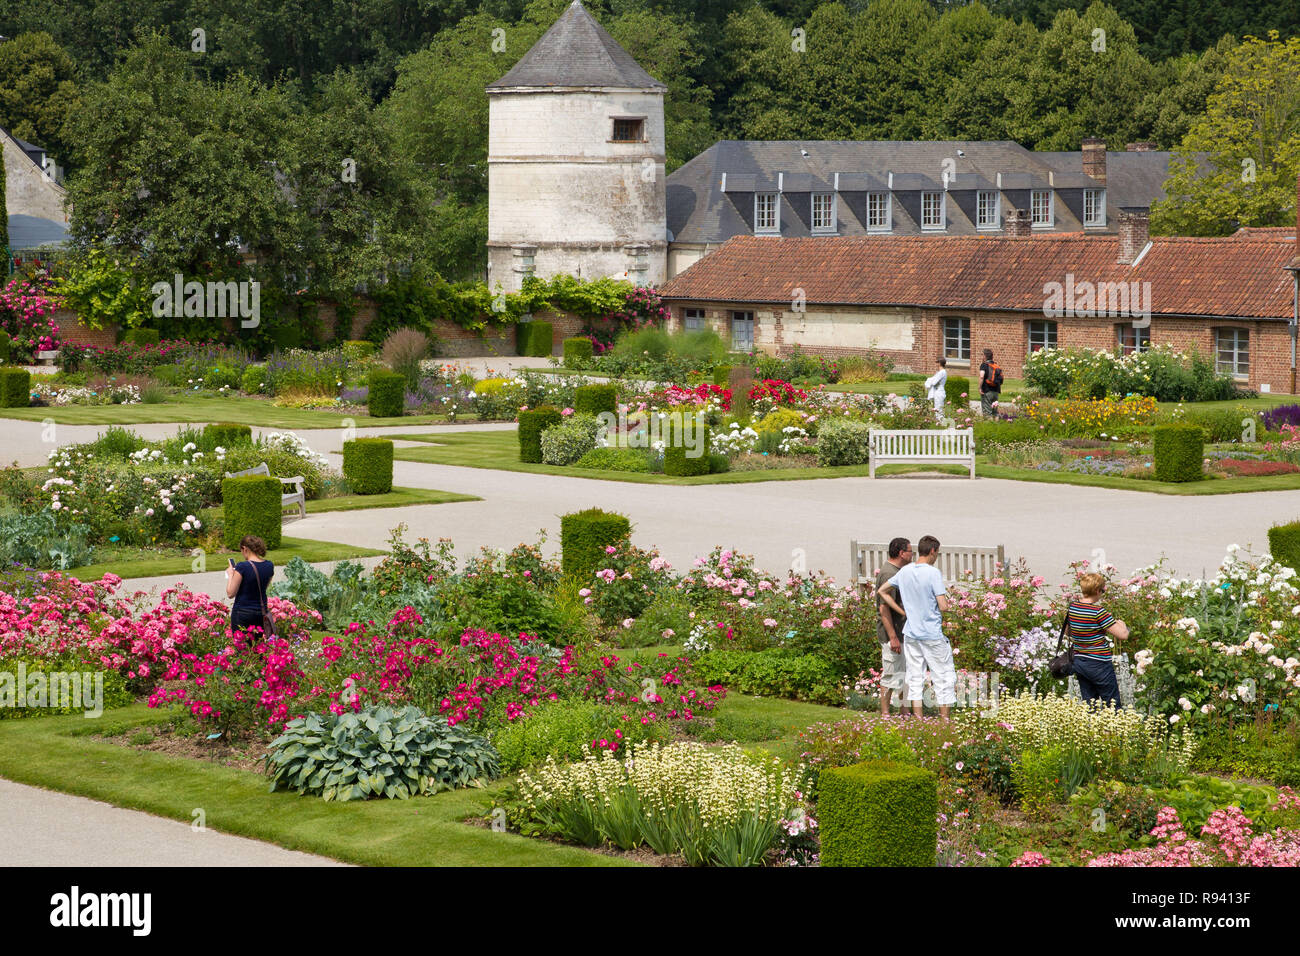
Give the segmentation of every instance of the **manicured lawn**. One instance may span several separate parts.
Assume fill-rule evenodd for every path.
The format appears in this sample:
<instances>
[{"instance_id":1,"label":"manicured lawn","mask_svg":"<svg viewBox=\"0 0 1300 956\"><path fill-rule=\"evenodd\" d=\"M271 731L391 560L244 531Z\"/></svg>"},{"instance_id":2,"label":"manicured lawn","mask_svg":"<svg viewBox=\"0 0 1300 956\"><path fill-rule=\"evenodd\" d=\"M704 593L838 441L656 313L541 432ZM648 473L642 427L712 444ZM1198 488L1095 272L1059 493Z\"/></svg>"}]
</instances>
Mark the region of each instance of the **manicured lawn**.
<instances>
[{"instance_id":1,"label":"manicured lawn","mask_svg":"<svg viewBox=\"0 0 1300 956\"><path fill-rule=\"evenodd\" d=\"M485 789L468 789L408 800L379 800L336 803L288 792L269 793L266 778L257 773L95 741L88 734L121 734L133 727L166 722L175 714L136 706L106 712L98 721L75 716L0 721L0 776L22 783L54 789L190 823L195 808L203 808L207 826L218 831L276 843L284 847L367 866L628 866L625 860L553 843L463 824L460 820L488 812L491 795L503 787L500 782Z\"/></svg>"},{"instance_id":2,"label":"manicured lawn","mask_svg":"<svg viewBox=\"0 0 1300 956\"><path fill-rule=\"evenodd\" d=\"M408 800L377 800L335 803L287 792L269 793L265 777L248 771L100 742L90 735L118 736L134 728L166 724L177 712L152 710L140 704L105 712L101 719L89 720L80 715L0 721L0 776L22 783L70 793L191 823L195 807L204 809L207 825L217 831L268 841L284 847L368 866L484 865L537 866L630 866L628 861L572 847L467 825L459 821L488 813L492 797L509 783L509 777L482 789L468 789ZM791 759L798 757L797 734L811 723L844 719L852 713L844 709L791 701L732 694L714 712L776 721L784 735L748 747ZM622 657L681 648L667 647L619 651Z\"/></svg>"},{"instance_id":3,"label":"manicured lawn","mask_svg":"<svg viewBox=\"0 0 1300 956\"><path fill-rule=\"evenodd\" d=\"M1264 491L1283 491L1300 489L1300 473L1270 476L1237 477L1226 479L1207 479L1195 482L1173 483L1113 476L1044 471L984 463L981 455L977 459L977 477L1091 486L1170 495L1220 495Z\"/></svg>"},{"instance_id":4,"label":"manicured lawn","mask_svg":"<svg viewBox=\"0 0 1300 956\"><path fill-rule=\"evenodd\" d=\"M370 495L351 495L306 501L306 510L308 514L420 505L451 503L483 500L476 496L429 489L394 487L390 493Z\"/></svg>"},{"instance_id":5,"label":"manicured lawn","mask_svg":"<svg viewBox=\"0 0 1300 956\"><path fill-rule=\"evenodd\" d=\"M167 402L152 404L10 408L0 408L0 416L31 421L52 420L59 424L86 425L127 425L147 423L194 423L229 422L267 428L345 428L345 419L352 417L356 427L446 423L446 416L438 415L409 416L394 418L372 418L364 414L348 416L335 411L285 408L274 406L270 401L241 396L223 396L202 392L183 392L171 396Z\"/></svg>"},{"instance_id":6,"label":"manicured lawn","mask_svg":"<svg viewBox=\"0 0 1300 956\"><path fill-rule=\"evenodd\" d=\"M659 474L626 472L519 462L516 431L501 430L492 432L472 431L454 434L424 435L403 435L402 439L429 443L429 448L397 448L394 457L400 460L614 481L677 485L700 485L790 480L803 480L868 476L868 465L815 468L793 468L731 472L693 477L672 477ZM899 465L881 467L877 473L882 476L923 471L962 474L966 471L956 466L922 466Z\"/></svg>"},{"instance_id":7,"label":"manicured lawn","mask_svg":"<svg viewBox=\"0 0 1300 956\"><path fill-rule=\"evenodd\" d=\"M195 573L194 563L197 559L189 551L175 550L172 554L160 556L137 548L122 548L119 554L110 559L95 564L69 570L65 573L83 580L97 580L108 572L123 578L136 578ZM310 563L384 555L384 551L339 543L284 537L280 548L268 552L267 557L280 567L296 556ZM234 550L204 555L205 570L212 571L222 570L229 558L242 559ZM96 556L114 553L108 548L96 548Z\"/></svg>"}]
</instances>

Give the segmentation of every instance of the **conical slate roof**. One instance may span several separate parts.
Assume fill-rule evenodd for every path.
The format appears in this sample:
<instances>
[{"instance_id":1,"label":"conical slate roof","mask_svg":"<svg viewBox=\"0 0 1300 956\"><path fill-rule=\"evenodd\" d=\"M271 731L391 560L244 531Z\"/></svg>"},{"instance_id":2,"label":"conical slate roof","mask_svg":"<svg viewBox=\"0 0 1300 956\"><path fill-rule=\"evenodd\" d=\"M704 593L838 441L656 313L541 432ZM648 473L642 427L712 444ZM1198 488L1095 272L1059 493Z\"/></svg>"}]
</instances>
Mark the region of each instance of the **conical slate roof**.
<instances>
[{"instance_id":1,"label":"conical slate roof","mask_svg":"<svg viewBox=\"0 0 1300 956\"><path fill-rule=\"evenodd\" d=\"M488 85L487 90L511 88L600 87L635 89L666 89L665 85L652 77L595 21L578 0L574 1L562 16L503 78Z\"/></svg>"}]
</instances>

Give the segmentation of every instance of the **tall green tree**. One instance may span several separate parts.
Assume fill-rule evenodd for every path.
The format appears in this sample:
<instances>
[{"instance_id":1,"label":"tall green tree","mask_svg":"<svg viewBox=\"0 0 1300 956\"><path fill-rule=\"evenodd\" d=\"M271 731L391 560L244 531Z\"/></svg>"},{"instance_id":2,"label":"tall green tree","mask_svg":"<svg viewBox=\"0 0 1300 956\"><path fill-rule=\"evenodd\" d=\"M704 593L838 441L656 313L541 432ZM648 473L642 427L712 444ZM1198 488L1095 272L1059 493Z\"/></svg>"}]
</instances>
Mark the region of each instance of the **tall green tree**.
<instances>
[{"instance_id":1,"label":"tall green tree","mask_svg":"<svg viewBox=\"0 0 1300 956\"><path fill-rule=\"evenodd\" d=\"M1097 136L1109 143L1123 143L1146 137L1138 121L1138 108L1155 81L1156 71L1138 50L1134 30L1109 5L1095 1L1081 14L1069 9L1060 12L1040 37L1036 53L1013 99L1013 137L1032 148L1048 150L1076 150L1085 136Z\"/></svg>"},{"instance_id":2,"label":"tall green tree","mask_svg":"<svg viewBox=\"0 0 1300 956\"><path fill-rule=\"evenodd\" d=\"M1197 118L1205 112L1207 101L1222 75L1231 51L1236 45L1234 38L1225 35L1216 45L1199 54L1188 54L1170 59L1156 65L1157 77L1153 88L1143 100L1138 113L1139 125L1148 131L1149 138L1163 149L1170 149L1182 141Z\"/></svg>"},{"instance_id":3,"label":"tall green tree","mask_svg":"<svg viewBox=\"0 0 1300 956\"><path fill-rule=\"evenodd\" d=\"M1300 36L1283 41L1275 32L1264 39L1249 37L1229 53L1224 71L1208 101L1205 113L1196 120L1175 152L1169 180L1165 183L1166 199L1153 205L1151 229L1166 234L1197 235L1226 235L1240 226L1290 225L1295 222L1296 182L1300 167ZM1197 153L1208 153L1208 169L1201 169Z\"/></svg>"},{"instance_id":4,"label":"tall green tree","mask_svg":"<svg viewBox=\"0 0 1300 956\"><path fill-rule=\"evenodd\" d=\"M0 125L17 137L42 146L62 164L69 159L69 144L65 134L65 123L78 107L79 95L73 59L45 31L20 35L0 44Z\"/></svg>"}]
</instances>

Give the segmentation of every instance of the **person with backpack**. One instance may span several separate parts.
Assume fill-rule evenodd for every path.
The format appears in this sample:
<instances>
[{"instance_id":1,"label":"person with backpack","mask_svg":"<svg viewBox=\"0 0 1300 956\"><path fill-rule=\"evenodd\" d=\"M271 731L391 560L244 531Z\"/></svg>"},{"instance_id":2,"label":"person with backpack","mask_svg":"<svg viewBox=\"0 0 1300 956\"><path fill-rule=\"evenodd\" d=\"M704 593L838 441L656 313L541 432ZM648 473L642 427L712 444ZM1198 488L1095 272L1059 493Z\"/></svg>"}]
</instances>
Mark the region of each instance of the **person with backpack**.
<instances>
[{"instance_id":1,"label":"person with backpack","mask_svg":"<svg viewBox=\"0 0 1300 956\"><path fill-rule=\"evenodd\" d=\"M994 417L996 413L996 407L1000 398L1000 393L1003 383L1003 373L1000 367L994 360L993 351L987 348L983 350L984 360L979 369L980 379L981 407L985 417Z\"/></svg>"},{"instance_id":2,"label":"person with backpack","mask_svg":"<svg viewBox=\"0 0 1300 956\"><path fill-rule=\"evenodd\" d=\"M1072 649L1072 671L1078 682L1083 701L1095 700L1112 703L1116 708L1122 707L1113 660L1114 649L1107 639L1108 634L1120 642L1130 636L1125 622L1116 618L1099 603L1105 590L1105 579L1100 573L1090 572L1082 575L1079 580L1081 595L1071 600L1066 613L1065 627Z\"/></svg>"}]
</instances>

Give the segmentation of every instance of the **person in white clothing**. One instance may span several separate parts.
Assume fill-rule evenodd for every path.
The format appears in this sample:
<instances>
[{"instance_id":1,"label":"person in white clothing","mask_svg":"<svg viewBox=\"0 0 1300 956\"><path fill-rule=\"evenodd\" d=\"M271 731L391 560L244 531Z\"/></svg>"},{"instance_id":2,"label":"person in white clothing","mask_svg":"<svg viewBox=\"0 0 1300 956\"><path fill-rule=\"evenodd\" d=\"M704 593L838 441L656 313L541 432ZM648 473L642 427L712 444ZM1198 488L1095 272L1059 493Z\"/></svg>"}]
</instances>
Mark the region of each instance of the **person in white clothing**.
<instances>
[{"instance_id":1,"label":"person in white clothing","mask_svg":"<svg viewBox=\"0 0 1300 956\"><path fill-rule=\"evenodd\" d=\"M934 536L926 535L917 542L915 561L899 569L879 592L882 601L896 611L905 614L903 651L906 661L906 682L915 715L922 716L922 697L925 673L929 669L941 719L949 719L950 709L956 702L956 674L952 648L942 631L942 613L950 607L942 575L935 566L940 544Z\"/></svg>"},{"instance_id":2,"label":"person in white clothing","mask_svg":"<svg viewBox=\"0 0 1300 956\"><path fill-rule=\"evenodd\" d=\"M946 383L947 375L945 358L941 357L937 359L938 369L935 374L925 380L925 387L927 396L933 404L937 415L942 418L946 399Z\"/></svg>"}]
</instances>

